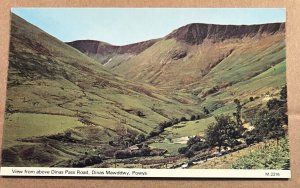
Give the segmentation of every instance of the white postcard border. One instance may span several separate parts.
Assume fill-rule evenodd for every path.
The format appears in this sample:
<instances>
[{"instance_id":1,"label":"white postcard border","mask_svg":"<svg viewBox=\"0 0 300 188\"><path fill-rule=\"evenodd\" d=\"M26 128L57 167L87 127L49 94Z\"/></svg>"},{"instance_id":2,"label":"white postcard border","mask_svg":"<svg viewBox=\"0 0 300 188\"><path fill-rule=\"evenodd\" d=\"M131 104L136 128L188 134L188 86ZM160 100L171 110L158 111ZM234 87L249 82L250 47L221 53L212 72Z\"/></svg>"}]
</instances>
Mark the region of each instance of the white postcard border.
<instances>
[{"instance_id":1,"label":"white postcard border","mask_svg":"<svg viewBox=\"0 0 300 188\"><path fill-rule=\"evenodd\" d=\"M291 178L291 170L255 170L251 169L247 170L233 169L140 169L132 168L134 169L118 168L60 168L38 167L0 167L0 175L3 176L54 176L61 177L59 176L82 177L119 177L142 178L140 177L149 178L266 178L270 179L281 178L286 179Z\"/></svg>"}]
</instances>

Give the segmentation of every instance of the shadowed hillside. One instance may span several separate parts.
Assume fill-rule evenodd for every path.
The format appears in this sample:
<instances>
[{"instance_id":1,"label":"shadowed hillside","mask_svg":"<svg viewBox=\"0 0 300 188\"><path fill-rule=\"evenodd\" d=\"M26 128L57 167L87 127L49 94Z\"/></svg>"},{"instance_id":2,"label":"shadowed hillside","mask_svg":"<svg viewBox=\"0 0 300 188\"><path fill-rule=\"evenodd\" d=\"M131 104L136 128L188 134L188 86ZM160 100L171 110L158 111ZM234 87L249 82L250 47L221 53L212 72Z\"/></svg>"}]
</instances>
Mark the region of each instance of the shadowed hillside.
<instances>
[{"instance_id":1,"label":"shadowed hillside","mask_svg":"<svg viewBox=\"0 0 300 188\"><path fill-rule=\"evenodd\" d=\"M11 38L10 45L7 100L6 107L6 121L4 131L4 160L5 164L14 163L21 166L28 164L45 166L54 164L60 159L79 157L86 152L90 152L91 147L95 150L104 152L103 147L109 148L108 141L118 136L117 131L121 125L133 136L141 133L146 134L161 122L172 118L199 111L201 110L191 104L183 104L167 96L161 95L158 90L150 86L131 83L117 76L92 59L51 36L20 18L12 14ZM67 138L52 135L67 134L74 135L74 140L63 145L57 141ZM45 146L48 152L39 157ZM75 147L71 147L72 142L78 143ZM79 144L85 144L84 148Z\"/></svg>"}]
</instances>

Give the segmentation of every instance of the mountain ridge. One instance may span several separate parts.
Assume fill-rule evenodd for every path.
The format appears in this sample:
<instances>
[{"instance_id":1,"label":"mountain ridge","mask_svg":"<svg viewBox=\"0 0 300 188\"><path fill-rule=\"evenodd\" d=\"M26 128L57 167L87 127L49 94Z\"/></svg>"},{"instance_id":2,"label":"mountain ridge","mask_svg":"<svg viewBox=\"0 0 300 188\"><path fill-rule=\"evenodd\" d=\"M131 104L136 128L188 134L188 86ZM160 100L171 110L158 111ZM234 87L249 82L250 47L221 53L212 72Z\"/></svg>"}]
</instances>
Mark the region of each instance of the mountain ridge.
<instances>
[{"instance_id":1,"label":"mountain ridge","mask_svg":"<svg viewBox=\"0 0 300 188\"><path fill-rule=\"evenodd\" d=\"M277 32L285 32L285 23L269 23L265 24L243 25L228 25L210 24L192 23L179 28L175 30L165 37L168 39L171 38L176 38L177 41L182 41L193 45L197 44L198 45L202 43L205 39L209 39L214 41L214 42L232 38L238 38L260 36L266 34L273 34Z\"/></svg>"},{"instance_id":2,"label":"mountain ridge","mask_svg":"<svg viewBox=\"0 0 300 188\"><path fill-rule=\"evenodd\" d=\"M138 54L142 52L160 40L174 38L178 41L184 42L191 45L198 45L204 42L205 39L213 40L213 42L224 41L222 40L233 38L240 38L247 37L262 36L266 34L273 34L283 32L285 32L285 22L279 22L277 23L256 24L250 25L228 25L214 24L194 23L188 24L179 28L174 30L165 36L161 38L153 39L129 44L125 45L113 45L103 41L93 40L77 40L65 43L84 53L100 54L102 55L115 53L118 54L123 54L127 53L132 54Z\"/></svg>"},{"instance_id":3,"label":"mountain ridge","mask_svg":"<svg viewBox=\"0 0 300 188\"><path fill-rule=\"evenodd\" d=\"M149 40L120 46L110 44L105 42L94 40L78 40L65 43L75 48L84 53L86 52L90 53L107 54L115 53L120 54L129 53L136 54L140 53L146 49L147 48L153 45L158 39L151 39L153 40Z\"/></svg>"}]
</instances>

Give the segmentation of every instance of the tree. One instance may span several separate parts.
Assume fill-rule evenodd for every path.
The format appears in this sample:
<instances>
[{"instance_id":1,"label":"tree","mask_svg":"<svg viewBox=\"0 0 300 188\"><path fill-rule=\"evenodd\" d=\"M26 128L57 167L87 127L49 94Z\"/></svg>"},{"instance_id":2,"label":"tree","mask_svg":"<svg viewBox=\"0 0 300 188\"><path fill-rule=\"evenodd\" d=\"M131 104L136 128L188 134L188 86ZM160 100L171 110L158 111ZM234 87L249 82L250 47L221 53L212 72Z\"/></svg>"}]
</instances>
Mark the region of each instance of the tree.
<instances>
[{"instance_id":1,"label":"tree","mask_svg":"<svg viewBox=\"0 0 300 188\"><path fill-rule=\"evenodd\" d=\"M128 158L132 157L132 155L130 151L126 150L119 150L115 152L115 159L121 159Z\"/></svg>"},{"instance_id":2,"label":"tree","mask_svg":"<svg viewBox=\"0 0 300 188\"><path fill-rule=\"evenodd\" d=\"M287 85L286 85L284 86L283 86L280 92L280 99L283 101L287 102Z\"/></svg>"},{"instance_id":3,"label":"tree","mask_svg":"<svg viewBox=\"0 0 300 188\"><path fill-rule=\"evenodd\" d=\"M178 118L173 118L171 121L172 125L178 124L180 122Z\"/></svg>"},{"instance_id":4,"label":"tree","mask_svg":"<svg viewBox=\"0 0 300 188\"><path fill-rule=\"evenodd\" d=\"M196 120L196 116L194 115L192 115L190 119L192 121Z\"/></svg>"},{"instance_id":5,"label":"tree","mask_svg":"<svg viewBox=\"0 0 300 188\"><path fill-rule=\"evenodd\" d=\"M140 134L136 136L138 137L135 138L135 143L140 143L145 141L146 139L144 134Z\"/></svg>"},{"instance_id":6,"label":"tree","mask_svg":"<svg viewBox=\"0 0 300 188\"><path fill-rule=\"evenodd\" d=\"M198 142L200 142L200 138L196 136L195 136L191 138L187 141L187 144L189 147Z\"/></svg>"},{"instance_id":7,"label":"tree","mask_svg":"<svg viewBox=\"0 0 300 188\"><path fill-rule=\"evenodd\" d=\"M232 147L233 146L237 143L237 139L241 137L241 133L238 128L235 122L228 116L221 115L221 116L215 116L216 122L208 126L208 127L205 133L207 144L212 147L214 146L218 146L219 148L219 152L221 151L221 147L223 146L227 147L228 146Z\"/></svg>"},{"instance_id":8,"label":"tree","mask_svg":"<svg viewBox=\"0 0 300 188\"><path fill-rule=\"evenodd\" d=\"M181 154L185 154L187 152L189 148L187 147L180 147L178 150L179 153Z\"/></svg>"},{"instance_id":9,"label":"tree","mask_svg":"<svg viewBox=\"0 0 300 188\"><path fill-rule=\"evenodd\" d=\"M252 123L255 128L252 132L251 134L255 134L257 140L272 139L276 139L278 143L279 138L285 136L286 132L283 127L283 125L287 125L288 123L287 108L287 89L286 85L284 86L283 86L280 92L280 97L279 99L275 98L271 99L267 102L266 109L263 109L257 112L254 119L253 119ZM251 135L249 137L249 142L251 139Z\"/></svg>"},{"instance_id":10,"label":"tree","mask_svg":"<svg viewBox=\"0 0 300 188\"><path fill-rule=\"evenodd\" d=\"M279 100L275 98L271 99L267 102L267 108L270 110L274 110L278 109L283 105L283 101Z\"/></svg>"},{"instance_id":11,"label":"tree","mask_svg":"<svg viewBox=\"0 0 300 188\"><path fill-rule=\"evenodd\" d=\"M199 151L203 149L209 148L208 147L208 146L206 142L201 141L199 142L198 142L194 144L191 146L190 145L190 150L194 152Z\"/></svg>"},{"instance_id":12,"label":"tree","mask_svg":"<svg viewBox=\"0 0 300 188\"><path fill-rule=\"evenodd\" d=\"M209 114L209 110L205 107L203 107L203 111L207 116Z\"/></svg>"},{"instance_id":13,"label":"tree","mask_svg":"<svg viewBox=\"0 0 300 188\"><path fill-rule=\"evenodd\" d=\"M65 137L68 139L70 139L72 135L73 134L69 131L65 132Z\"/></svg>"},{"instance_id":14,"label":"tree","mask_svg":"<svg viewBox=\"0 0 300 188\"><path fill-rule=\"evenodd\" d=\"M247 145L253 144L253 143L262 141L263 138L261 137L256 129L253 130L248 132L244 132L246 133L243 135L245 137L245 141Z\"/></svg>"},{"instance_id":15,"label":"tree","mask_svg":"<svg viewBox=\"0 0 300 188\"><path fill-rule=\"evenodd\" d=\"M121 121L119 125L119 127L118 125L115 129L116 133L118 136L118 142L119 144L124 142L125 137L128 135L127 128L124 124L126 124L126 121Z\"/></svg>"},{"instance_id":16,"label":"tree","mask_svg":"<svg viewBox=\"0 0 300 188\"><path fill-rule=\"evenodd\" d=\"M191 150L187 150L184 155L185 157L190 158L194 156L194 154Z\"/></svg>"},{"instance_id":17,"label":"tree","mask_svg":"<svg viewBox=\"0 0 300 188\"><path fill-rule=\"evenodd\" d=\"M241 113L242 106L241 105L239 100L238 99L234 99L234 103L236 104L236 113L234 115L236 118L236 122L237 126L242 126Z\"/></svg>"},{"instance_id":18,"label":"tree","mask_svg":"<svg viewBox=\"0 0 300 188\"><path fill-rule=\"evenodd\" d=\"M181 122L188 121L186 118L187 117L182 117L180 120Z\"/></svg>"},{"instance_id":19,"label":"tree","mask_svg":"<svg viewBox=\"0 0 300 188\"><path fill-rule=\"evenodd\" d=\"M285 135L285 131L282 126L285 124L285 117L278 109L274 109L268 110L265 109L258 112L252 124L254 125L255 129L257 132L258 136L261 140L266 139L274 139L278 140L281 137Z\"/></svg>"},{"instance_id":20,"label":"tree","mask_svg":"<svg viewBox=\"0 0 300 188\"><path fill-rule=\"evenodd\" d=\"M149 156L151 151L151 149L146 145L144 145L141 150L142 157L143 156Z\"/></svg>"}]
</instances>

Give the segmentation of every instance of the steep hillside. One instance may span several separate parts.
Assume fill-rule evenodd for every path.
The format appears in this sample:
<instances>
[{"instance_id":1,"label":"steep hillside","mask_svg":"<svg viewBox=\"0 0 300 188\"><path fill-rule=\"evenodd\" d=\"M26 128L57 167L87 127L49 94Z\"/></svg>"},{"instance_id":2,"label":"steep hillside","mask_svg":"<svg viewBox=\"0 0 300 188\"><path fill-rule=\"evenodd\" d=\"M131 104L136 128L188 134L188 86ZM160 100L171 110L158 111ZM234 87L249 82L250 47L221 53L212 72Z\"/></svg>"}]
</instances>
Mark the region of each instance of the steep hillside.
<instances>
[{"instance_id":1,"label":"steep hillside","mask_svg":"<svg viewBox=\"0 0 300 188\"><path fill-rule=\"evenodd\" d=\"M265 71L269 68L283 61L285 57L285 23L273 23L275 24L251 25L243 25L239 26L231 25L193 24L186 25L174 31L162 39L158 39L155 43L141 47L134 53L128 53L124 57L124 51L119 50L127 47L110 48L106 45L102 49L103 43L94 41L93 44L97 43L97 50L89 49L90 46L89 41L75 41L74 44L81 43L80 47L71 43L73 47L77 48L92 56L99 54L114 54L101 63L105 64L107 68L134 81L143 81L162 88L168 87L175 88L186 88L187 85L194 84L205 81L212 77L216 78L215 73L219 74L218 67L226 67L228 70L220 70L225 78L216 79L217 84L227 85L232 84L249 79ZM232 77L242 66L245 70L245 75L236 75L236 77ZM138 44L126 45L129 46L135 46Z\"/></svg>"},{"instance_id":2,"label":"steep hillside","mask_svg":"<svg viewBox=\"0 0 300 188\"><path fill-rule=\"evenodd\" d=\"M238 26L232 25L190 24L175 30L165 37L156 41L153 45L145 49L139 53L124 57L117 56L111 57L105 67L109 68L114 72L130 80L147 83L159 88L169 91L176 91L180 90L198 97L201 101L206 100L203 105L214 103L220 100L226 103L234 97L233 95L246 99L251 95L259 96L263 95L268 91L275 94L285 82L285 23L271 23L273 24L253 25L244 25Z\"/></svg>"},{"instance_id":3,"label":"steep hillside","mask_svg":"<svg viewBox=\"0 0 300 188\"><path fill-rule=\"evenodd\" d=\"M267 35L272 35L276 33L285 32L285 23L260 24L262 25L224 25L206 24L192 23L194 24L189 24L173 31L173 32L166 36L166 39L174 38L178 41L186 42L187 43L196 45L202 44L206 40L210 40L213 42L218 42L230 39L241 39L247 37L251 38L255 37L259 37Z\"/></svg>"},{"instance_id":4,"label":"steep hillside","mask_svg":"<svg viewBox=\"0 0 300 188\"><path fill-rule=\"evenodd\" d=\"M51 36L12 13L11 35L9 61L8 84L5 122L4 129L4 144L3 159L4 165L33 166L46 166L53 165L59 161L77 157L82 155L86 152L96 151L101 153L105 152L104 148L110 148L108 141L118 137L120 126L132 135L149 132L161 122L174 117L179 117L199 111L201 110L191 104L183 104L166 96L159 94L159 90L151 86L131 83L117 76L106 69L102 65L66 44ZM71 141L69 135L73 135Z\"/></svg>"},{"instance_id":5,"label":"steep hillside","mask_svg":"<svg viewBox=\"0 0 300 188\"><path fill-rule=\"evenodd\" d=\"M118 55L110 57L109 62L104 66L118 74L123 76L129 80L151 84L167 93L174 93L181 98L197 100L200 106L208 108L215 115L224 113L231 114L235 110L234 99L239 99L244 105L243 110L246 116L251 110L259 108L268 101L271 97L277 97L281 86L286 85L285 38L285 23L270 23L272 24L252 25L245 25L237 26L233 25L189 24L175 30L163 38L159 39L151 46L138 53L126 57ZM186 133L185 136L192 130L202 130L198 123L192 123L188 126L184 126L175 130L173 136L179 133ZM208 123L200 124L207 127ZM203 122L210 122L209 120L203 120ZM256 100L250 101L251 97Z\"/></svg>"}]
</instances>

